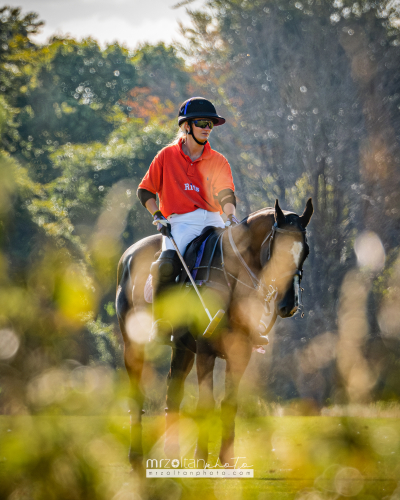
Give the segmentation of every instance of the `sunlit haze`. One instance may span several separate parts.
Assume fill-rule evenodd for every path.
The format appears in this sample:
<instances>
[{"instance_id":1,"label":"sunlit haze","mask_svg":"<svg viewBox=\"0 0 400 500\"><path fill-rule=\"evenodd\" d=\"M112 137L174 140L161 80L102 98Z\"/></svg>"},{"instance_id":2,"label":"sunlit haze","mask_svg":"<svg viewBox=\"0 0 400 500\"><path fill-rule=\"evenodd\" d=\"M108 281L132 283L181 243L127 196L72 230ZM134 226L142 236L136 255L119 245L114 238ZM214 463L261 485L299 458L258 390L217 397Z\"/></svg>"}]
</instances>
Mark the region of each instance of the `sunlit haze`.
<instances>
[{"instance_id":1,"label":"sunlit haze","mask_svg":"<svg viewBox=\"0 0 400 500\"><path fill-rule=\"evenodd\" d=\"M143 42L155 43L162 41L168 44L174 40L181 41L178 22L188 23L188 18L184 7L171 9L178 2L174 0L153 0L146 2L135 0L117 0L113 2L101 0L12 0L7 5L21 8L23 14L30 12L35 12L39 14L39 19L45 23L41 30L41 33L31 38L38 43L45 43L51 36L56 34L69 35L75 38L80 39L90 36L97 40L103 47L115 41L132 48ZM192 6L200 5L201 1L197 0Z\"/></svg>"}]
</instances>

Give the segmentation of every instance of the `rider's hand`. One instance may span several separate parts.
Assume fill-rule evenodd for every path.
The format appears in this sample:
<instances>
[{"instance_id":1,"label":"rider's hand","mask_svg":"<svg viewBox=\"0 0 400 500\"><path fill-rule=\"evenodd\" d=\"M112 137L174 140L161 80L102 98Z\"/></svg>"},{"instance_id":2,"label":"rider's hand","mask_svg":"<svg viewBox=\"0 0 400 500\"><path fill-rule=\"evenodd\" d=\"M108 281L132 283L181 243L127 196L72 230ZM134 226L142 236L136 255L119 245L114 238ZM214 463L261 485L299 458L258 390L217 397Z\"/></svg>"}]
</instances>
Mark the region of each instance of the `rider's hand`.
<instances>
[{"instance_id":1,"label":"rider's hand","mask_svg":"<svg viewBox=\"0 0 400 500\"><path fill-rule=\"evenodd\" d=\"M225 227L233 226L239 224L239 222L235 215L231 214L229 216L228 214L228 219L225 224Z\"/></svg>"},{"instance_id":2,"label":"rider's hand","mask_svg":"<svg viewBox=\"0 0 400 500\"><path fill-rule=\"evenodd\" d=\"M161 211L159 210L153 214L153 225L157 225L157 230L164 236L169 236L171 233L171 225L163 215Z\"/></svg>"}]
</instances>

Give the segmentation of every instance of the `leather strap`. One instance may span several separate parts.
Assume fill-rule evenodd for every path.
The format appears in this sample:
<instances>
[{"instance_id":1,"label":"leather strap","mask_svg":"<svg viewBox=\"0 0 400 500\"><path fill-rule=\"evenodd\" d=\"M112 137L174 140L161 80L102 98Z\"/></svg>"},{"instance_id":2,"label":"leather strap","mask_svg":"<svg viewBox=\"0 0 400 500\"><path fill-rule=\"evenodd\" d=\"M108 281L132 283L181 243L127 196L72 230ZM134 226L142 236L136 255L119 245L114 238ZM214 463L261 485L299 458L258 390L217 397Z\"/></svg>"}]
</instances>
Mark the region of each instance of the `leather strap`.
<instances>
[{"instance_id":1,"label":"leather strap","mask_svg":"<svg viewBox=\"0 0 400 500\"><path fill-rule=\"evenodd\" d=\"M232 232L232 226L228 226L228 233L229 241L234 252L237 257L246 271L249 277L252 282L254 288L257 289L260 283L260 281L251 270L241 255L233 239Z\"/></svg>"}]
</instances>

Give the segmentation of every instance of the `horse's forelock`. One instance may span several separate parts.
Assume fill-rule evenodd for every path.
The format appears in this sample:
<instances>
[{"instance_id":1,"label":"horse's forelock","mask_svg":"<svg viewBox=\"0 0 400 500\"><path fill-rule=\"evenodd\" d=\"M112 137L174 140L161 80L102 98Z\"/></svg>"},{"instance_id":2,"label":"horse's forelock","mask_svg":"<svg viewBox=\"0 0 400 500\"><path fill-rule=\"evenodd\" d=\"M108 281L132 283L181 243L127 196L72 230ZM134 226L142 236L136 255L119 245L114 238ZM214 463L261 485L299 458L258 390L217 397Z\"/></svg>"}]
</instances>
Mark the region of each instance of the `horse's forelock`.
<instances>
[{"instance_id":1,"label":"horse's forelock","mask_svg":"<svg viewBox=\"0 0 400 500\"><path fill-rule=\"evenodd\" d=\"M296 227L299 229L303 230L302 226L301 225L301 221L300 216L295 213L291 212L292 213L285 214L285 225L288 224Z\"/></svg>"},{"instance_id":2,"label":"horse's forelock","mask_svg":"<svg viewBox=\"0 0 400 500\"><path fill-rule=\"evenodd\" d=\"M285 228L290 230L286 225L287 224L291 227L295 228L293 232L297 233L296 229L300 230L299 235L301 235L302 241L302 256L301 261L298 265L301 269L303 264L309 253L309 248L304 228L303 229L301 218L298 214L292 213L288 213L290 214L285 215Z\"/></svg>"}]
</instances>

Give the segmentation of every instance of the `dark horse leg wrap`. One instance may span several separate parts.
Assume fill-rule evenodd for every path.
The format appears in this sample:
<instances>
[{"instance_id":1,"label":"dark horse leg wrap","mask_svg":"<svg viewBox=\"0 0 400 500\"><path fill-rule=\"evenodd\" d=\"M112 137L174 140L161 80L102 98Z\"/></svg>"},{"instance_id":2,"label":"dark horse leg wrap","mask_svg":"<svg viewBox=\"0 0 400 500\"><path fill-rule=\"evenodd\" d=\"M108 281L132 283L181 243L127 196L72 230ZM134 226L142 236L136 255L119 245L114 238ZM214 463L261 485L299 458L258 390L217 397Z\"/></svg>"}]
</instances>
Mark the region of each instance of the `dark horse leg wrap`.
<instances>
[{"instance_id":1,"label":"dark horse leg wrap","mask_svg":"<svg viewBox=\"0 0 400 500\"><path fill-rule=\"evenodd\" d=\"M175 250L164 250L161 254L157 261L154 262L151 266L150 271L154 279L155 285L154 293L156 297L172 284L173 284L181 269L181 263Z\"/></svg>"}]
</instances>

